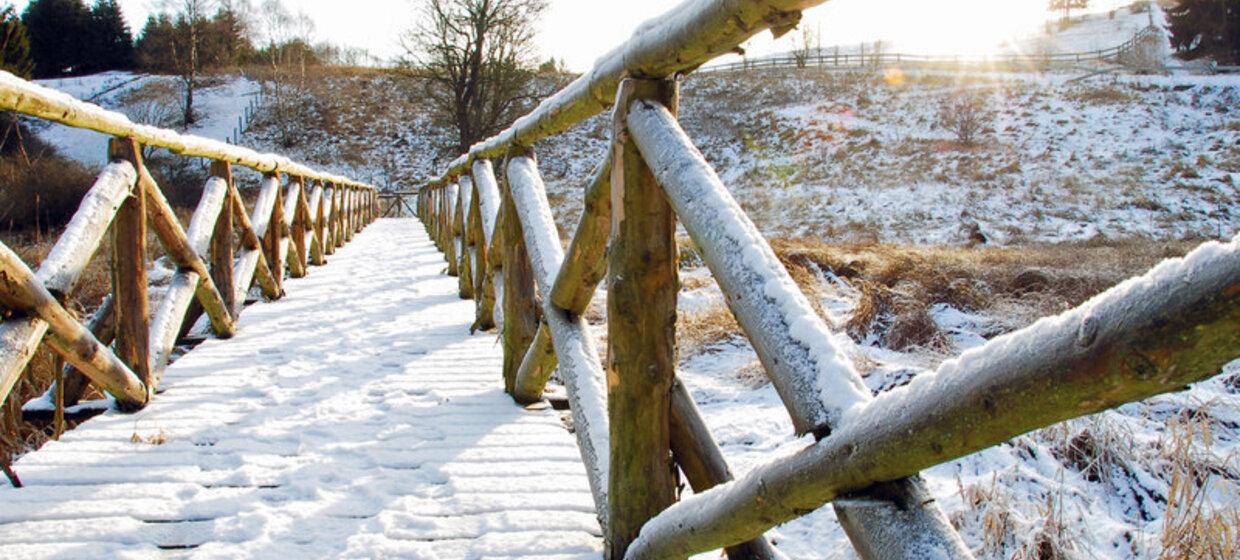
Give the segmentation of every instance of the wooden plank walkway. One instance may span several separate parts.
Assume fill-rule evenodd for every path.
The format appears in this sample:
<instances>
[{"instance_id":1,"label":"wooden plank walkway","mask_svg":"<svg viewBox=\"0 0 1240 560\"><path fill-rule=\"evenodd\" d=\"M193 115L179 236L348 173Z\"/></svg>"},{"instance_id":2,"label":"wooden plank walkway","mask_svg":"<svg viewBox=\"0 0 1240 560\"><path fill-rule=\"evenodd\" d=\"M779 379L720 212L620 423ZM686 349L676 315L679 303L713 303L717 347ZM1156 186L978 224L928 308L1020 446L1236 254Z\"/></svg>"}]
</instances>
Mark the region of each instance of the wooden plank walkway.
<instances>
[{"instance_id":1,"label":"wooden plank walkway","mask_svg":"<svg viewBox=\"0 0 1240 560\"><path fill-rule=\"evenodd\" d=\"M162 395L138 415L101 415L14 464L26 488L0 488L0 558L93 558L118 556L164 558L500 558L504 557L597 558L603 548L585 473L575 442L553 410L525 411L502 392L501 349L493 335L468 336L474 303L456 298L457 279L442 275L446 265L416 220L379 220L307 278L288 280L286 299L251 306L241 317L238 337L227 341L209 340L168 368Z\"/></svg>"}]
</instances>

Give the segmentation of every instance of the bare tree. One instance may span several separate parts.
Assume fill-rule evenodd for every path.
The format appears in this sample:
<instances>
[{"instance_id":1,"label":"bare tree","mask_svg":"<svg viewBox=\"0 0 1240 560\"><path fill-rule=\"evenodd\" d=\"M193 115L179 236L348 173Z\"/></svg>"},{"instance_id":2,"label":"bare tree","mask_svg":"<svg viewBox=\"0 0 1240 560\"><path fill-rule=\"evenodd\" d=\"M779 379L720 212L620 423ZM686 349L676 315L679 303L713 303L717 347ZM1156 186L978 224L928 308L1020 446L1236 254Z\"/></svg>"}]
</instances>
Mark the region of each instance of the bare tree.
<instances>
[{"instance_id":1,"label":"bare tree","mask_svg":"<svg viewBox=\"0 0 1240 560\"><path fill-rule=\"evenodd\" d=\"M176 19L176 30L172 42L172 59L176 68L176 72L184 87L183 124L187 127L196 121L193 108L194 94L197 87L198 72L201 66L200 55L204 31L211 11L215 6L215 0L162 0L160 5Z\"/></svg>"},{"instance_id":2,"label":"bare tree","mask_svg":"<svg viewBox=\"0 0 1240 560\"><path fill-rule=\"evenodd\" d=\"M305 12L291 12L281 0L264 0L261 6L260 25L266 44L261 53L269 66L269 76L264 82L264 87L269 95L270 115L277 131L279 144L287 148L297 144L309 104L307 99L306 64L317 63L312 45L315 26L313 21Z\"/></svg>"},{"instance_id":3,"label":"bare tree","mask_svg":"<svg viewBox=\"0 0 1240 560\"><path fill-rule=\"evenodd\" d=\"M464 152L474 143L491 135L513 120L532 98L534 23L546 9L547 0L421 0L421 16L418 24L404 35L401 42L407 56L402 66L408 74L424 80L426 96L439 114L454 124L458 132L458 151Z\"/></svg>"},{"instance_id":4,"label":"bare tree","mask_svg":"<svg viewBox=\"0 0 1240 560\"><path fill-rule=\"evenodd\" d=\"M1086 9L1089 5L1089 0L1049 0L1048 5L1048 11L1064 10L1064 15L1062 21L1066 24L1070 19L1071 9Z\"/></svg>"},{"instance_id":5,"label":"bare tree","mask_svg":"<svg viewBox=\"0 0 1240 560\"><path fill-rule=\"evenodd\" d=\"M796 46L793 52L794 60L797 68L805 68L812 55L821 56L820 49L816 49L820 52L815 52L815 45L816 35L807 27L803 27L801 31L800 35L797 39Z\"/></svg>"}]
</instances>

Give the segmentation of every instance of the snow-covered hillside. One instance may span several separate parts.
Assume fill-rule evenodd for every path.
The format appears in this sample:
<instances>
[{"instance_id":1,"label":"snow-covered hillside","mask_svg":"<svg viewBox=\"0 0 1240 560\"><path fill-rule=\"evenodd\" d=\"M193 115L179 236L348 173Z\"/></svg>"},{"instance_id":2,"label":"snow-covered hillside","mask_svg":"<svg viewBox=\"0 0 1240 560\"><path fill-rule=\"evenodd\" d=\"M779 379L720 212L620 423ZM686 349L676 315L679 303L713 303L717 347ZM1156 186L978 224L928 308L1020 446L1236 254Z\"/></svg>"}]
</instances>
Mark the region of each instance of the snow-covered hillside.
<instances>
[{"instance_id":1,"label":"snow-covered hillside","mask_svg":"<svg viewBox=\"0 0 1240 560\"><path fill-rule=\"evenodd\" d=\"M842 239L940 243L964 243L974 224L995 243L1136 237L1177 238L1185 236L1228 237L1240 228L1240 112L1240 77L1097 77L1071 84L1069 75L989 74L965 76L931 73L824 74L789 71L780 73L705 75L686 80L681 108L685 128L759 226L768 234ZM540 144L540 157L553 199L562 201L561 226L575 221L581 197L576 194L605 147L607 119L599 116L566 135ZM981 137L975 147L961 147L939 122L942 102L964 91L980 98Z\"/></svg>"},{"instance_id":2,"label":"snow-covered hillside","mask_svg":"<svg viewBox=\"0 0 1240 560\"><path fill-rule=\"evenodd\" d=\"M1149 10L1141 2L1110 2L1102 3L1094 2L1095 6L1084 11L1077 10L1068 22L1059 21L1061 12L1048 13L1051 17L1040 30L1000 46L1004 51L1029 54L1058 53L1082 53L1115 47L1127 41L1144 28L1152 26L1161 27L1166 24L1164 12L1155 4Z\"/></svg>"}]
</instances>

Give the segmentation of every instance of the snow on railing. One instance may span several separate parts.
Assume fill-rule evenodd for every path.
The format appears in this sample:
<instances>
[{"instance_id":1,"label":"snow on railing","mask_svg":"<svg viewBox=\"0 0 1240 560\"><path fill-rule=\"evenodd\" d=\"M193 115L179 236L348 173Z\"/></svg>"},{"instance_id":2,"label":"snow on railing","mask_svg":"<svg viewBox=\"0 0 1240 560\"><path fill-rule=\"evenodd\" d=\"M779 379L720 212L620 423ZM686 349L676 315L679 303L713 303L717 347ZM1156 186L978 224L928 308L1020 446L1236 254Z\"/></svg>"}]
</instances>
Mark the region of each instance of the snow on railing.
<instances>
[{"instance_id":1,"label":"snow on railing","mask_svg":"<svg viewBox=\"0 0 1240 560\"><path fill-rule=\"evenodd\" d=\"M124 116L0 72L0 109L113 135L109 148L110 164L104 168L48 256L34 272L6 245L0 243L0 301L12 315L0 323L0 401L7 398L40 344L45 344L68 363L46 394L25 404L23 414L30 417L52 416L57 437L64 428L65 408L75 406L92 383L112 397L121 410L139 410L153 397L176 344L205 313L210 330L221 339L231 337L251 286L257 282L265 298L281 298L286 265L294 278L306 275L309 264L322 265L333 251L378 215L376 191L369 185L315 170L284 157L131 122ZM201 199L186 230L143 162L143 146L161 147L180 155L205 158L212 161ZM82 324L64 306L110 227L113 287L88 324ZM146 242L148 222L165 249L167 259L177 270L153 315L148 291ZM263 172L260 195L249 212L232 177L233 164ZM100 407L84 407L85 414L100 412Z\"/></svg>"},{"instance_id":2,"label":"snow on railing","mask_svg":"<svg viewBox=\"0 0 1240 560\"><path fill-rule=\"evenodd\" d=\"M521 404L538 403L551 372L559 367L610 558L675 558L726 546L730 558L779 558L763 531L834 501L837 517L863 558L972 558L917 473L1046 425L1172 390L1211 376L1240 352L1240 241L1209 245L1076 308L965 354L904 389L872 398L826 324L813 310L764 239L677 122L678 74L688 72L767 27L781 34L800 19L798 10L821 2L690 0L644 27L587 73L500 134L476 145L418 193L416 212L455 273L473 274L460 294L477 300L477 329L502 324L504 388ZM799 431L817 440L795 455L776 459L735 481L690 396L675 379L677 261L675 226L678 220L694 240ZM533 150L529 147L611 106L615 98L611 146L585 189L583 215L567 251L562 250ZM608 356L603 364L582 316L597 286L606 277L608 292ZM677 504L670 460L685 474L696 495ZM504 181L497 183L491 158L504 158Z\"/></svg>"}]
</instances>

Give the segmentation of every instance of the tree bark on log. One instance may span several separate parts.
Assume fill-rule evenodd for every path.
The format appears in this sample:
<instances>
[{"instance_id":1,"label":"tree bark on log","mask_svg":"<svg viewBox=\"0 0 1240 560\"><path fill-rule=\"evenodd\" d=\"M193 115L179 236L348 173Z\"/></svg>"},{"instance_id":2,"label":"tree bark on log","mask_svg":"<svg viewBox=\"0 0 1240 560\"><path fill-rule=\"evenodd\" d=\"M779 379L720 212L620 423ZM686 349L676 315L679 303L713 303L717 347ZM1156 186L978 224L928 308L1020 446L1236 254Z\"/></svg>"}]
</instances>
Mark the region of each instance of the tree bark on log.
<instances>
[{"instance_id":1,"label":"tree bark on log","mask_svg":"<svg viewBox=\"0 0 1240 560\"><path fill-rule=\"evenodd\" d=\"M139 171L139 180L134 183L133 193L122 205L113 221L112 282L116 308L116 335L114 345L116 355L137 377L146 387L148 398L154 393L157 384L150 366L149 346L149 302L147 297L146 212L145 183L140 179L143 167L138 144L131 139L113 139L110 143L110 155L112 159L126 159Z\"/></svg>"},{"instance_id":2,"label":"tree bark on log","mask_svg":"<svg viewBox=\"0 0 1240 560\"><path fill-rule=\"evenodd\" d=\"M644 523L675 502L675 481L670 449L670 392L676 364L676 304L679 287L675 233L677 219L645 161L626 131L625 112L629 100L652 98L674 108L678 99L675 81L629 80L621 85L613 131L612 214L612 237L609 250L607 383L610 436L609 522L605 556L611 560L621 560Z\"/></svg>"},{"instance_id":3,"label":"tree bark on log","mask_svg":"<svg viewBox=\"0 0 1240 560\"><path fill-rule=\"evenodd\" d=\"M583 214L551 293L550 300L562 309L580 313L587 308L599 283L606 274L607 260L605 255L611 231L611 178L613 157L609 153L605 162L600 164L585 192Z\"/></svg>"},{"instance_id":4,"label":"tree bark on log","mask_svg":"<svg viewBox=\"0 0 1240 560\"><path fill-rule=\"evenodd\" d=\"M225 162L213 162L211 169L211 175L222 179L226 182L225 202L223 211L217 215L209 251L211 261L210 274L213 282L233 320L237 320L237 315L233 314L236 308L235 303L236 289L233 271L235 252L235 244L233 212L231 210L231 193L234 188L231 166Z\"/></svg>"},{"instance_id":5,"label":"tree bark on log","mask_svg":"<svg viewBox=\"0 0 1240 560\"><path fill-rule=\"evenodd\" d=\"M458 270L458 294L461 299L474 299L474 279L472 257L473 250L472 227L469 221L474 189L471 178L467 175L459 177L459 194L455 212L459 231L459 244L460 250Z\"/></svg>"},{"instance_id":6,"label":"tree bark on log","mask_svg":"<svg viewBox=\"0 0 1240 560\"><path fill-rule=\"evenodd\" d=\"M534 337L538 325L534 279L522 231L522 226L513 199L509 182L505 181L502 190L503 196L501 207L504 217L501 234L503 246L503 318L502 335L504 351L503 376L507 393L513 394L520 365ZM449 248L453 244L449 236Z\"/></svg>"}]
</instances>

